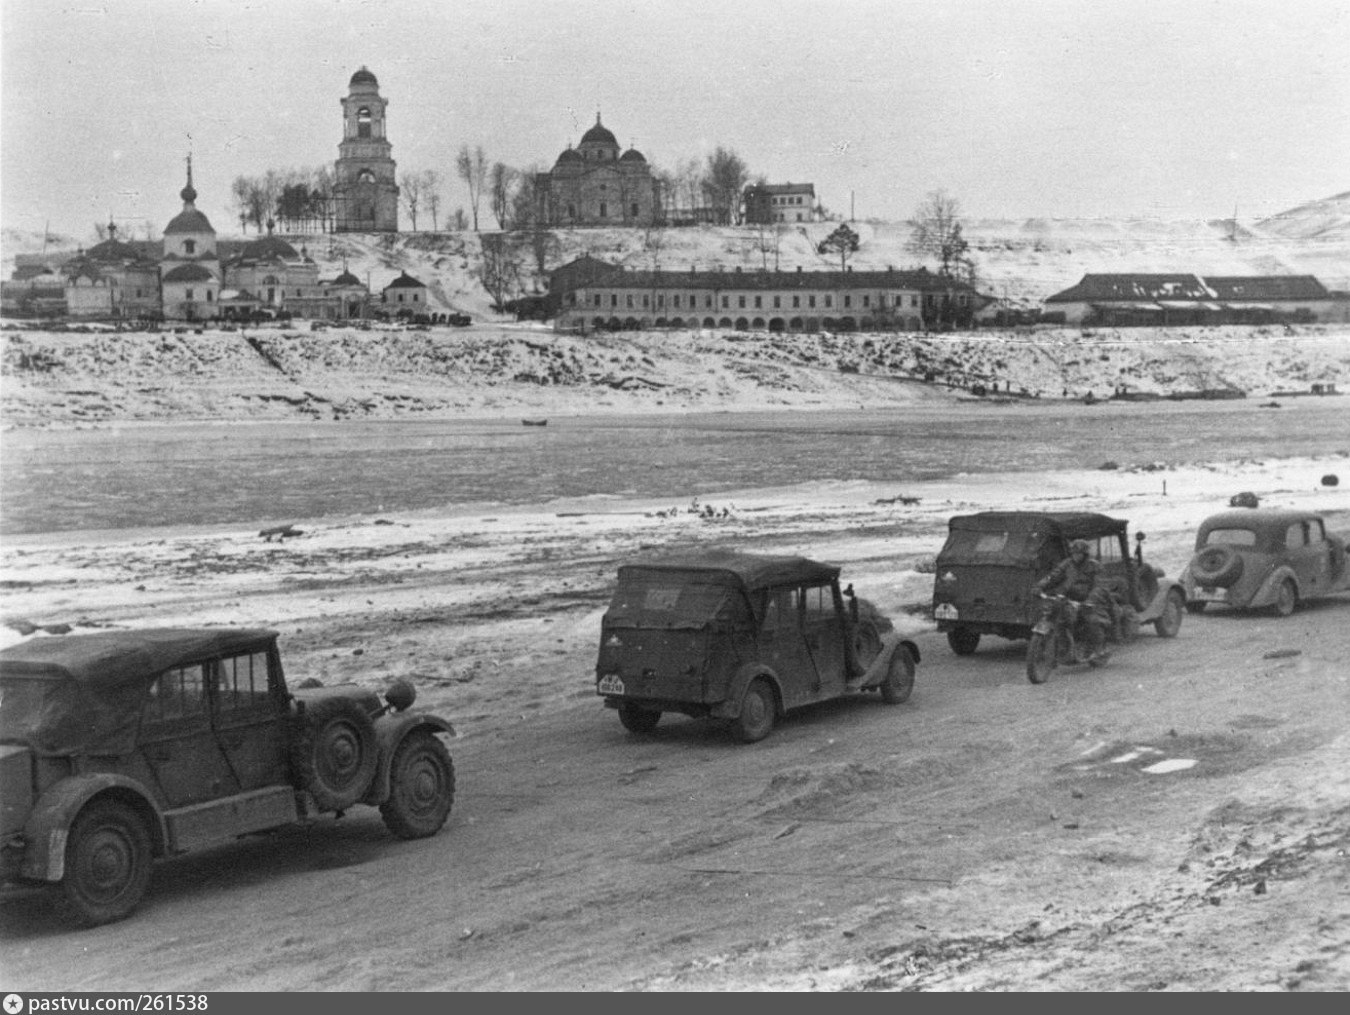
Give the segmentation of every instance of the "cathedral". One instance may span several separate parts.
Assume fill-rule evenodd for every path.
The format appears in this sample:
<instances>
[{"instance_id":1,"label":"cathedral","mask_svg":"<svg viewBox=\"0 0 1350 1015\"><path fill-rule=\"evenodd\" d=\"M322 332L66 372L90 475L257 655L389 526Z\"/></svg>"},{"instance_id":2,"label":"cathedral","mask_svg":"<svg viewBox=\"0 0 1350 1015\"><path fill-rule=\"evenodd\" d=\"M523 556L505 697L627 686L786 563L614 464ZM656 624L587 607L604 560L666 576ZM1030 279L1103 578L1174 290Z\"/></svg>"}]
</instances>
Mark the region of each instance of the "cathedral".
<instances>
[{"instance_id":1,"label":"cathedral","mask_svg":"<svg viewBox=\"0 0 1350 1015\"><path fill-rule=\"evenodd\" d=\"M633 147L622 153L615 135L603 125L597 113L597 123L583 135L576 149L570 146L559 155L551 171L537 174L535 180L535 201L540 220L550 226L646 226L660 223L662 215L660 183L643 155Z\"/></svg>"},{"instance_id":2,"label":"cathedral","mask_svg":"<svg viewBox=\"0 0 1350 1015\"><path fill-rule=\"evenodd\" d=\"M340 100L343 112L344 132L335 167L334 199L335 209L335 231L340 232L398 232L399 189L396 182L396 164L391 154L392 147L386 135L385 113L388 102L379 96L379 84L374 74L363 66L350 79L348 96Z\"/></svg>"}]
</instances>

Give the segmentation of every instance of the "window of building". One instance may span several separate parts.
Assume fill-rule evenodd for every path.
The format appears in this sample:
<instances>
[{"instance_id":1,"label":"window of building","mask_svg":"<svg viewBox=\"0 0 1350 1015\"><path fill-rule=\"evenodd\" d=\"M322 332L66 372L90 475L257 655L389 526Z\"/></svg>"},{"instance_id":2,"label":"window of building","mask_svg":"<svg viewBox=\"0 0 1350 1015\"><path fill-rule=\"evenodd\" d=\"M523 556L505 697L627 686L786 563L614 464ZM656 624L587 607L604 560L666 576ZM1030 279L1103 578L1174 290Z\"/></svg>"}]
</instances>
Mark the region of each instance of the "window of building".
<instances>
[{"instance_id":1,"label":"window of building","mask_svg":"<svg viewBox=\"0 0 1350 1015\"><path fill-rule=\"evenodd\" d=\"M656 298L656 304L658 308L664 308L665 305L664 300L664 294L658 294Z\"/></svg>"},{"instance_id":2,"label":"window of building","mask_svg":"<svg viewBox=\"0 0 1350 1015\"><path fill-rule=\"evenodd\" d=\"M603 218L607 216L607 206L605 202L601 202L599 205L599 217Z\"/></svg>"},{"instance_id":3,"label":"window of building","mask_svg":"<svg viewBox=\"0 0 1350 1015\"><path fill-rule=\"evenodd\" d=\"M713 306L713 297L710 293L705 296L705 308L711 309ZM725 300L724 305L725 307Z\"/></svg>"},{"instance_id":4,"label":"window of building","mask_svg":"<svg viewBox=\"0 0 1350 1015\"><path fill-rule=\"evenodd\" d=\"M746 308L746 296L742 295L738 297L738 308Z\"/></svg>"},{"instance_id":5,"label":"window of building","mask_svg":"<svg viewBox=\"0 0 1350 1015\"><path fill-rule=\"evenodd\" d=\"M911 307L918 307L918 296L915 294L911 294Z\"/></svg>"},{"instance_id":6,"label":"window of building","mask_svg":"<svg viewBox=\"0 0 1350 1015\"><path fill-rule=\"evenodd\" d=\"M826 294L824 297L824 307L829 308L833 306L832 294Z\"/></svg>"},{"instance_id":7,"label":"window of building","mask_svg":"<svg viewBox=\"0 0 1350 1015\"><path fill-rule=\"evenodd\" d=\"M781 307L781 297L777 295L773 296L773 308L777 309Z\"/></svg>"},{"instance_id":8,"label":"window of building","mask_svg":"<svg viewBox=\"0 0 1350 1015\"><path fill-rule=\"evenodd\" d=\"M729 296L723 295L721 298L721 305L723 309L729 309Z\"/></svg>"},{"instance_id":9,"label":"window of building","mask_svg":"<svg viewBox=\"0 0 1350 1015\"><path fill-rule=\"evenodd\" d=\"M637 218L639 215L639 204L635 202L630 205L630 214L632 218Z\"/></svg>"},{"instance_id":10,"label":"window of building","mask_svg":"<svg viewBox=\"0 0 1350 1015\"><path fill-rule=\"evenodd\" d=\"M593 306L600 307L602 298L600 293L595 293L592 298Z\"/></svg>"},{"instance_id":11,"label":"window of building","mask_svg":"<svg viewBox=\"0 0 1350 1015\"><path fill-rule=\"evenodd\" d=\"M618 296L616 292L615 294L611 294L611 308L617 308L618 304Z\"/></svg>"},{"instance_id":12,"label":"window of building","mask_svg":"<svg viewBox=\"0 0 1350 1015\"><path fill-rule=\"evenodd\" d=\"M191 287L185 290L185 294L184 299L190 301L194 299L194 291Z\"/></svg>"},{"instance_id":13,"label":"window of building","mask_svg":"<svg viewBox=\"0 0 1350 1015\"><path fill-rule=\"evenodd\" d=\"M567 214L570 219L576 219L576 209L574 204L569 203L567 206Z\"/></svg>"},{"instance_id":14,"label":"window of building","mask_svg":"<svg viewBox=\"0 0 1350 1015\"><path fill-rule=\"evenodd\" d=\"M642 304L643 308L648 308L650 304L650 300L648 295L644 294L642 298Z\"/></svg>"},{"instance_id":15,"label":"window of building","mask_svg":"<svg viewBox=\"0 0 1350 1015\"><path fill-rule=\"evenodd\" d=\"M371 137L372 129L372 118L370 109L367 107L360 107L357 112L357 134L358 138L366 139Z\"/></svg>"},{"instance_id":16,"label":"window of building","mask_svg":"<svg viewBox=\"0 0 1350 1015\"><path fill-rule=\"evenodd\" d=\"M794 295L792 299L793 300L792 304L793 308L800 308L800 296Z\"/></svg>"},{"instance_id":17,"label":"window of building","mask_svg":"<svg viewBox=\"0 0 1350 1015\"><path fill-rule=\"evenodd\" d=\"M195 252L195 240L188 239L183 242L184 253L188 255L193 255Z\"/></svg>"},{"instance_id":18,"label":"window of building","mask_svg":"<svg viewBox=\"0 0 1350 1015\"><path fill-rule=\"evenodd\" d=\"M207 289L205 294L206 302L211 303L213 300L213 290Z\"/></svg>"},{"instance_id":19,"label":"window of building","mask_svg":"<svg viewBox=\"0 0 1350 1015\"><path fill-rule=\"evenodd\" d=\"M673 308L679 308L681 304L681 298L679 294L673 294Z\"/></svg>"},{"instance_id":20,"label":"window of building","mask_svg":"<svg viewBox=\"0 0 1350 1015\"><path fill-rule=\"evenodd\" d=\"M870 307L870 294L864 294L862 297L862 306L865 308Z\"/></svg>"},{"instance_id":21,"label":"window of building","mask_svg":"<svg viewBox=\"0 0 1350 1015\"><path fill-rule=\"evenodd\" d=\"M632 294L627 294L625 302L626 302L626 308L631 309L633 308L633 298Z\"/></svg>"},{"instance_id":22,"label":"window of building","mask_svg":"<svg viewBox=\"0 0 1350 1015\"><path fill-rule=\"evenodd\" d=\"M758 295L754 296L754 305L756 309L762 308L762 297Z\"/></svg>"},{"instance_id":23,"label":"window of building","mask_svg":"<svg viewBox=\"0 0 1350 1015\"><path fill-rule=\"evenodd\" d=\"M808 308L816 308L816 296L812 294L808 296Z\"/></svg>"},{"instance_id":24,"label":"window of building","mask_svg":"<svg viewBox=\"0 0 1350 1015\"><path fill-rule=\"evenodd\" d=\"M850 308L852 304L851 301L851 294L845 294L843 298L843 306L846 308Z\"/></svg>"}]
</instances>

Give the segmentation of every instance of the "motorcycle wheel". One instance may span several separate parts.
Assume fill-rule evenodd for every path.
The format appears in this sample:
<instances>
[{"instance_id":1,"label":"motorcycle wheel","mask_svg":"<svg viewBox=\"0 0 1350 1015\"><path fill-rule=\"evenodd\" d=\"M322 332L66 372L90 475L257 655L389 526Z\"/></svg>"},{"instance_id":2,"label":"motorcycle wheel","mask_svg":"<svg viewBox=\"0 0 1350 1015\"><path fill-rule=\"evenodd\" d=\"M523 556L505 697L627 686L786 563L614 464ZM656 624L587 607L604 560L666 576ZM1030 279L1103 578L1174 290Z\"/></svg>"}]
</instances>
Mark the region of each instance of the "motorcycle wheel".
<instances>
[{"instance_id":1,"label":"motorcycle wheel","mask_svg":"<svg viewBox=\"0 0 1350 1015\"><path fill-rule=\"evenodd\" d=\"M1026 671L1029 682L1036 684L1043 684L1057 667L1057 654L1054 634L1045 635L1033 632L1028 644L1026 660Z\"/></svg>"}]
</instances>

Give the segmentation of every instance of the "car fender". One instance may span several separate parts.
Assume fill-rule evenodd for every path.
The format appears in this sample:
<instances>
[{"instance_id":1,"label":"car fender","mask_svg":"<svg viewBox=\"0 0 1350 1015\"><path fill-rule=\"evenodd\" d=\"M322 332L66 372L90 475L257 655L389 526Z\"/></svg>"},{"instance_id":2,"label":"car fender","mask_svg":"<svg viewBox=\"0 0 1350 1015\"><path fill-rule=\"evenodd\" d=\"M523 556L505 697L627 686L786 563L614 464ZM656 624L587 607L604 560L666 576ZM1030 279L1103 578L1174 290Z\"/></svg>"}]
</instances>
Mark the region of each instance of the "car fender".
<instances>
[{"instance_id":1,"label":"car fender","mask_svg":"<svg viewBox=\"0 0 1350 1015\"><path fill-rule=\"evenodd\" d=\"M125 801L135 808L146 822L155 856L163 855L167 838L164 821L147 788L136 780L113 773L90 773L62 779L41 795L25 823L24 835L27 845L20 870L21 877L54 882L63 879L67 835L71 825L82 808L96 796L111 795Z\"/></svg>"},{"instance_id":2,"label":"car fender","mask_svg":"<svg viewBox=\"0 0 1350 1015\"><path fill-rule=\"evenodd\" d=\"M1175 590L1181 595L1183 603L1189 598L1186 589L1181 581L1174 579L1168 579L1160 577L1158 590L1151 601L1138 617L1140 624L1156 620L1163 614L1169 593Z\"/></svg>"},{"instance_id":3,"label":"car fender","mask_svg":"<svg viewBox=\"0 0 1350 1015\"><path fill-rule=\"evenodd\" d=\"M1248 601L1244 603L1232 603L1247 608L1261 608L1275 605L1278 598L1278 589L1285 579L1291 580L1294 584L1297 595L1302 596L1302 590L1297 574L1293 568L1284 564L1275 567L1260 583Z\"/></svg>"},{"instance_id":4,"label":"car fender","mask_svg":"<svg viewBox=\"0 0 1350 1015\"><path fill-rule=\"evenodd\" d=\"M780 706L783 700L783 691L777 674L771 668L759 663L751 663L738 670L729 682L725 698L710 709L710 715L717 718L737 718L740 714L741 703L745 690L753 678L764 677L771 683Z\"/></svg>"},{"instance_id":5,"label":"car fender","mask_svg":"<svg viewBox=\"0 0 1350 1015\"><path fill-rule=\"evenodd\" d=\"M404 711L381 716L375 723L380 758L375 776L362 802L370 804L380 804L388 799L391 789L391 774L393 758L399 746L410 733L421 730L437 733L445 733L455 738L457 734L450 722L432 714Z\"/></svg>"},{"instance_id":6,"label":"car fender","mask_svg":"<svg viewBox=\"0 0 1350 1015\"><path fill-rule=\"evenodd\" d=\"M882 638L883 647L869 668L865 671L858 684L858 688L871 688L881 685L886 678L893 657L898 650L908 650L914 663L918 663L920 659L919 649L914 642L902 638L894 631L885 633Z\"/></svg>"}]
</instances>

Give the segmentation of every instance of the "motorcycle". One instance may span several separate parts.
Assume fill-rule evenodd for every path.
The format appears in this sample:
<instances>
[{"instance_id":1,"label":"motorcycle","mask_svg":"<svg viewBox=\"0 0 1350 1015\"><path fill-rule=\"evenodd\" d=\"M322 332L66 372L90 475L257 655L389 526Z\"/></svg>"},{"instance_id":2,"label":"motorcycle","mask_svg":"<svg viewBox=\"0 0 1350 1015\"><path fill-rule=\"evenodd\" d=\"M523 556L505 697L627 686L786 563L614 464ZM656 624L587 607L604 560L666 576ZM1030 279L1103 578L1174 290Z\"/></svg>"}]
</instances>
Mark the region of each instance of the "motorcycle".
<instances>
[{"instance_id":1,"label":"motorcycle","mask_svg":"<svg viewBox=\"0 0 1350 1015\"><path fill-rule=\"evenodd\" d=\"M1043 684L1059 665L1087 663L1091 666L1101 665L1106 658L1093 659L1084 624L1089 623L1090 607L1086 603L1075 601L1062 594L1039 593L1040 598L1045 601L1045 607L1040 618L1033 627L1028 645L1026 670L1028 679L1033 684Z\"/></svg>"}]
</instances>

